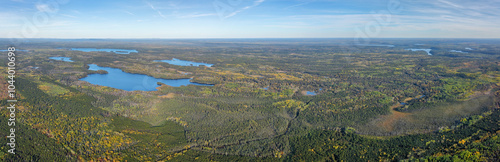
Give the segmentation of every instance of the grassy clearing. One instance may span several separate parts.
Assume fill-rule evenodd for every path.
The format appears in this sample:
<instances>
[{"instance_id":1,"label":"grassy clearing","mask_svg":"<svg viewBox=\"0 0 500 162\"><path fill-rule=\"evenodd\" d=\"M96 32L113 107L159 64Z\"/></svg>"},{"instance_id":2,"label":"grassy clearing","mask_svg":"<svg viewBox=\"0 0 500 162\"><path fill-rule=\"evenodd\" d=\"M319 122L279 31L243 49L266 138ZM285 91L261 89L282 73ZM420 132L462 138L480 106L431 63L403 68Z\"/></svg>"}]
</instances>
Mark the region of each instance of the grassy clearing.
<instances>
[{"instance_id":1,"label":"grassy clearing","mask_svg":"<svg viewBox=\"0 0 500 162\"><path fill-rule=\"evenodd\" d=\"M43 91L47 94L51 96L56 96L64 94L70 92L69 90L57 85L50 83L45 82L41 82L40 84L39 82L38 88Z\"/></svg>"}]
</instances>

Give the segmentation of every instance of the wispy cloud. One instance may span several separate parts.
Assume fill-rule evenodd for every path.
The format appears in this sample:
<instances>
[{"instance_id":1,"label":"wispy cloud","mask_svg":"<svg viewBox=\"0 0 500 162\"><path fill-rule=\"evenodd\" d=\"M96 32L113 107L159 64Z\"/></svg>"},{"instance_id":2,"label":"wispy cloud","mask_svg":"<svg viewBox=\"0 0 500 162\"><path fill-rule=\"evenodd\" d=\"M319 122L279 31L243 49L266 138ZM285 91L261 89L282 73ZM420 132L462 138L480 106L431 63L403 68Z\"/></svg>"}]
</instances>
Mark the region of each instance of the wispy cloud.
<instances>
[{"instance_id":1,"label":"wispy cloud","mask_svg":"<svg viewBox=\"0 0 500 162\"><path fill-rule=\"evenodd\" d=\"M77 18L79 17L71 15L65 14L59 14L62 16L70 18Z\"/></svg>"},{"instance_id":2,"label":"wispy cloud","mask_svg":"<svg viewBox=\"0 0 500 162\"><path fill-rule=\"evenodd\" d=\"M80 16L81 12L77 10L76 10L71 10L72 13L79 14Z\"/></svg>"},{"instance_id":3,"label":"wispy cloud","mask_svg":"<svg viewBox=\"0 0 500 162\"><path fill-rule=\"evenodd\" d=\"M152 9L157 12L159 16L165 19L168 18L164 15L162 15L164 14L153 5L149 2L147 1L145 1L148 6Z\"/></svg>"},{"instance_id":4,"label":"wispy cloud","mask_svg":"<svg viewBox=\"0 0 500 162\"><path fill-rule=\"evenodd\" d=\"M464 7L455 3L447 1L448 0L438 0L438 3L439 1L442 5L439 6L451 7L461 9L465 8Z\"/></svg>"},{"instance_id":5,"label":"wispy cloud","mask_svg":"<svg viewBox=\"0 0 500 162\"><path fill-rule=\"evenodd\" d=\"M194 14L182 15L184 16L179 16L179 18L195 18L199 17L214 16L218 14L213 13L206 13L202 14L196 13L192 13Z\"/></svg>"},{"instance_id":6,"label":"wispy cloud","mask_svg":"<svg viewBox=\"0 0 500 162\"><path fill-rule=\"evenodd\" d=\"M74 21L55 21L53 22L48 24L42 27L47 28L63 27L68 27L72 26L76 24Z\"/></svg>"},{"instance_id":7,"label":"wispy cloud","mask_svg":"<svg viewBox=\"0 0 500 162\"><path fill-rule=\"evenodd\" d=\"M133 16L137 16L135 14L128 11L123 11L126 13Z\"/></svg>"},{"instance_id":8,"label":"wispy cloud","mask_svg":"<svg viewBox=\"0 0 500 162\"><path fill-rule=\"evenodd\" d=\"M431 14L444 14L462 16L472 16L476 18L481 19L485 16L492 16L490 15L499 16L500 13L496 12L500 9L500 1L492 0L487 0L479 2L475 1L456 1L452 2L447 0L439 0L437 1L428 1L408 2L412 5L408 5L408 9L410 9L405 12L417 11L413 14L436 16ZM427 11L433 11L430 13Z\"/></svg>"},{"instance_id":9,"label":"wispy cloud","mask_svg":"<svg viewBox=\"0 0 500 162\"><path fill-rule=\"evenodd\" d=\"M76 37L84 37L105 35L111 37L121 37L127 34L131 37L198 37L202 36L213 37L253 37L257 36L272 37L305 37L318 36L322 37L355 36L355 29L368 30L374 30L373 25L379 25L381 30L379 37L500 37L500 0L482 0L478 1L464 0L400 0L401 10L397 12L389 11L388 5L389 1L372 1L354 0L350 1L330 0L199 0L147 0L131 1L124 4L117 0L103 1L102 6L82 5L62 5L58 8L47 1L47 3L27 0L3 0L4 8L0 13L0 22L13 22L0 24L1 33L10 32L20 32L25 18L31 20L36 12L44 12L53 17L46 25L40 28L40 36L58 36L66 37L70 34ZM219 23L215 18L234 18L229 22ZM141 25L129 25L130 21L118 21L129 20ZM388 17L383 13L378 11L387 11ZM121 26L122 30L117 30L116 26ZM381 21L390 21L390 23L380 22ZM65 34L59 31L67 31Z\"/></svg>"},{"instance_id":10,"label":"wispy cloud","mask_svg":"<svg viewBox=\"0 0 500 162\"><path fill-rule=\"evenodd\" d=\"M410 14L412 15L391 15L391 22L385 26L381 26L384 32L390 33L394 30L400 31L404 30L409 31L421 30L424 31L432 30L451 31L456 28L458 33L460 30L475 31L481 31L485 29L491 29L498 28L499 22L488 20L490 19L479 19L472 17L465 17L446 14L435 14L434 16ZM320 29L352 29L355 27L364 27L371 22L378 22L374 19L372 14L344 14L340 15L337 14L333 15L298 15L288 16L285 21L277 21L265 25L266 27L285 28Z\"/></svg>"},{"instance_id":11,"label":"wispy cloud","mask_svg":"<svg viewBox=\"0 0 500 162\"><path fill-rule=\"evenodd\" d=\"M233 12L223 18L227 18L237 15L239 13L251 8L258 6L266 0L255 0L253 3L253 5L247 6L244 7L238 10Z\"/></svg>"},{"instance_id":12,"label":"wispy cloud","mask_svg":"<svg viewBox=\"0 0 500 162\"><path fill-rule=\"evenodd\" d=\"M54 8L50 8L49 5L45 4L36 4L35 7L36 7L38 11L43 12L55 12L58 11Z\"/></svg>"},{"instance_id":13,"label":"wispy cloud","mask_svg":"<svg viewBox=\"0 0 500 162\"><path fill-rule=\"evenodd\" d=\"M3 22L1 23L0 24L0 26L8 26L15 25L13 26L18 26L21 25L17 23L13 23L18 21L15 20L18 20L22 18L22 16L18 15L8 12L0 12L0 22ZM14 22L12 23L2 23L4 22Z\"/></svg>"},{"instance_id":14,"label":"wispy cloud","mask_svg":"<svg viewBox=\"0 0 500 162\"><path fill-rule=\"evenodd\" d=\"M305 2L301 3L294 5L289 6L284 8L286 10L292 8L302 6L310 3L312 2Z\"/></svg>"}]
</instances>

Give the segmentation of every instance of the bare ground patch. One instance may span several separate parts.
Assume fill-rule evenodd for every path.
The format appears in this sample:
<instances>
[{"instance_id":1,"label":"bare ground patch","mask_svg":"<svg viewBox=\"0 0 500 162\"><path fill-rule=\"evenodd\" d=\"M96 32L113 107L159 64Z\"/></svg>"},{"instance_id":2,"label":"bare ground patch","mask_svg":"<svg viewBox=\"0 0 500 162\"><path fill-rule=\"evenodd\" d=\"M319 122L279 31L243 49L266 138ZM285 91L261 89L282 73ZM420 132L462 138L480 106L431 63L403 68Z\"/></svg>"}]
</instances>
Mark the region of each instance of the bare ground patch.
<instances>
[{"instance_id":1,"label":"bare ground patch","mask_svg":"<svg viewBox=\"0 0 500 162\"><path fill-rule=\"evenodd\" d=\"M401 105L395 105L391 107L391 114L387 115L382 115L366 124L358 126L358 133L366 135L389 136L409 134L436 131L440 127L453 125L454 123L462 118L473 115L477 115L492 109L494 107L495 99L492 95L482 95L463 101L442 103L438 104L434 107L424 109L412 112L413 113L406 113L393 110Z\"/></svg>"}]
</instances>

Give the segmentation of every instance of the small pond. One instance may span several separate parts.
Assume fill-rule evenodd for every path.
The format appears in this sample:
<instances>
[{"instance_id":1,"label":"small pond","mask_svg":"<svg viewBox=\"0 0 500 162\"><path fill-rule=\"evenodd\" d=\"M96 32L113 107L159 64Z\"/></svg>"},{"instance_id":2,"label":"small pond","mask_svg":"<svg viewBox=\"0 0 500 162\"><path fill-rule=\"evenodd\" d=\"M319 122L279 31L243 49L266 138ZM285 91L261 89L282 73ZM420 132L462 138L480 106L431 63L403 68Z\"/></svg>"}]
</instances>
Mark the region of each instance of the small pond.
<instances>
[{"instance_id":1,"label":"small pond","mask_svg":"<svg viewBox=\"0 0 500 162\"><path fill-rule=\"evenodd\" d=\"M73 61L72 61L70 57L49 57L49 59L61 61L70 62L75 62Z\"/></svg>"},{"instance_id":2,"label":"small pond","mask_svg":"<svg viewBox=\"0 0 500 162\"><path fill-rule=\"evenodd\" d=\"M317 93L313 91L306 91L306 95L310 96L314 96L318 94Z\"/></svg>"},{"instance_id":3,"label":"small pond","mask_svg":"<svg viewBox=\"0 0 500 162\"><path fill-rule=\"evenodd\" d=\"M461 53L467 53L469 52L465 52L458 50L450 50L450 52Z\"/></svg>"}]
</instances>

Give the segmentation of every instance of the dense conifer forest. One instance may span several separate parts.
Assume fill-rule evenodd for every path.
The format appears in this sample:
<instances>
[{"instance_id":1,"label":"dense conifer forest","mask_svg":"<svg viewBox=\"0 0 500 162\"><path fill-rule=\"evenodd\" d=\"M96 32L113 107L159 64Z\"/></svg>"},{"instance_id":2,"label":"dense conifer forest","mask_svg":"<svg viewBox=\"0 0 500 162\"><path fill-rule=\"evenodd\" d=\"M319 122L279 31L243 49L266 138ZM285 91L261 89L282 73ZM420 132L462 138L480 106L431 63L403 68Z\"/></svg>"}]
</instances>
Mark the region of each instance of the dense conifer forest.
<instances>
[{"instance_id":1,"label":"dense conifer forest","mask_svg":"<svg viewBox=\"0 0 500 162\"><path fill-rule=\"evenodd\" d=\"M54 39L31 39L16 46L16 95L16 154L10 154L8 145L0 146L0 161L9 161L229 161L479 161L498 161L500 157L500 39L375 39L370 42L373 46L356 44L350 39L234 39L140 40L82 39L76 40ZM107 71L89 71L89 64L120 69L124 72L166 79L190 79L194 82L213 86L190 85L177 87L161 84L153 91L128 91L89 83L80 79L93 75L108 75ZM0 136L9 137L8 83L7 53L0 55L1 66L0 89ZM120 54L109 52L82 52L70 48L109 48L138 50L138 53ZM173 58L210 64L214 66L180 66L154 60L169 60ZM49 57L69 57L73 62L49 59ZM424 51L411 51L410 48L431 49L432 56ZM0 39L1 47L9 47L9 40ZM7 144L9 138L0 138L0 143Z\"/></svg>"}]
</instances>

